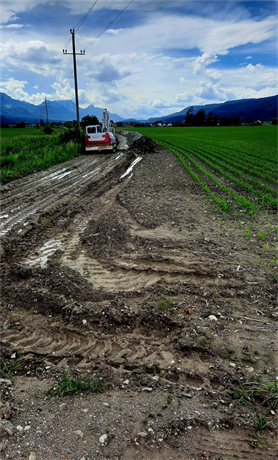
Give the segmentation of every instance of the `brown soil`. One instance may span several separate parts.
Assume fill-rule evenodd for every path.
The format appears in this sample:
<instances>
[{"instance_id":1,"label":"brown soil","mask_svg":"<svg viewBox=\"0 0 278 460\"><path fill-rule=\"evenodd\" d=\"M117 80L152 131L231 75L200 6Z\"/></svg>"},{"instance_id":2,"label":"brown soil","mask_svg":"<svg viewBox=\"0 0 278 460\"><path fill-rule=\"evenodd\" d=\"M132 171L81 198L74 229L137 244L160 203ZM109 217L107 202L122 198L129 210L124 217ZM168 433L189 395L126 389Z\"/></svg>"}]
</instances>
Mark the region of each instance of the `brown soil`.
<instances>
[{"instance_id":1,"label":"brown soil","mask_svg":"<svg viewBox=\"0 0 278 460\"><path fill-rule=\"evenodd\" d=\"M114 154L83 156L14 182L2 188L2 310L1 327L2 359L10 369L13 362L17 362L16 380L1 380L2 398L0 432L0 458L40 460L144 459L148 460L177 459L274 459L277 452L277 410L264 412L269 423L266 429L258 430L253 417L265 410L261 400L245 406L233 399L228 391L254 378L253 373L274 382L277 362L277 322L275 267L257 263L262 256L262 246L255 242L228 232L215 218L213 212L204 212L205 195L170 152L138 137L133 149L131 134L127 139L131 147L126 149L124 136L118 136L120 150ZM107 387L105 393L46 398L45 393L68 368L71 377L100 377ZM124 173L136 158L141 158L129 174ZM99 439L105 433L108 437L102 444Z\"/></svg>"}]
</instances>

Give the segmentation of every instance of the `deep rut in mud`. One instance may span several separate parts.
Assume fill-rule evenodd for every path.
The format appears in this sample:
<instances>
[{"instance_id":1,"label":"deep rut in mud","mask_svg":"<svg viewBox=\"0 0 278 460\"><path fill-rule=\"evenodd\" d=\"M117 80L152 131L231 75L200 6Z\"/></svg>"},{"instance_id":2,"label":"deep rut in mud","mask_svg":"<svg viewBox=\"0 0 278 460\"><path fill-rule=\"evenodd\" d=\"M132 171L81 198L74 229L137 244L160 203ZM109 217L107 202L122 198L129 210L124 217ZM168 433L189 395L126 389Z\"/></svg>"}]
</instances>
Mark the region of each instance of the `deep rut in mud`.
<instances>
[{"instance_id":1,"label":"deep rut in mud","mask_svg":"<svg viewBox=\"0 0 278 460\"><path fill-rule=\"evenodd\" d=\"M251 436L253 428L253 407L237 407L227 391L250 379L252 371L273 375L276 362L277 332L276 288L273 279L273 269L258 266L251 242L227 236L216 226L212 229L209 215L204 212L202 193L170 152L150 143L145 143L147 154L139 142L127 150L124 136L119 137L123 149L112 155L83 156L14 182L2 188L2 327L1 338L3 359L10 364L13 355L20 365L14 391L16 404L23 404L21 392L33 402L27 416L32 422L42 404L46 423L52 424L46 412L48 403L33 398L39 382L43 387L69 368L72 375L101 375L110 391L98 397L99 407L111 397L114 402L119 400L125 414L123 427L118 421L119 411L111 402L111 415L102 413L94 431L88 434L77 403L71 401L69 410L58 423L56 434L51 432L51 449L46 453L47 435L34 432L30 439L39 458L55 459L108 458L133 459L140 455L147 459L177 458L227 458L235 453L241 458L262 459L260 449L253 449L241 429L246 429ZM67 437L66 450L62 426L68 424L83 433L82 442L71 436ZM276 421L273 416L266 446L267 458L274 458L273 435ZM107 431L114 436L98 455L100 435ZM14 444L3 442L8 458L19 458ZM24 412L15 411L15 424L23 424ZM90 396L83 397L83 406L95 407ZM25 446L22 452L26 457L31 448ZM133 406L125 399L129 396L133 398Z\"/></svg>"}]
</instances>

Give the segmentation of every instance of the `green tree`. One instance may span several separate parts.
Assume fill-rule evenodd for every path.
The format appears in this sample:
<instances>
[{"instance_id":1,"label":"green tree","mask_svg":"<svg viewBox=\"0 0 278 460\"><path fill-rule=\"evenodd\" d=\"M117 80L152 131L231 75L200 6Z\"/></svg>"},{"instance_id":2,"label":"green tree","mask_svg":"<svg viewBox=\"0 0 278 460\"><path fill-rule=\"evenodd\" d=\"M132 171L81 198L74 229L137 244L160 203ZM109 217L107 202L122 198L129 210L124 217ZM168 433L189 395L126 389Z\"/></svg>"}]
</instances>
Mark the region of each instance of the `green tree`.
<instances>
[{"instance_id":1,"label":"green tree","mask_svg":"<svg viewBox=\"0 0 278 460\"><path fill-rule=\"evenodd\" d=\"M205 113L203 109L200 109L196 114L194 120L194 125L199 126L203 126L205 122Z\"/></svg>"},{"instance_id":2,"label":"green tree","mask_svg":"<svg viewBox=\"0 0 278 460\"><path fill-rule=\"evenodd\" d=\"M46 124L44 122L41 118L40 120L40 125L43 126Z\"/></svg>"},{"instance_id":3,"label":"green tree","mask_svg":"<svg viewBox=\"0 0 278 460\"><path fill-rule=\"evenodd\" d=\"M234 125L237 126L241 125L241 120L240 116L236 116L234 119Z\"/></svg>"},{"instance_id":4,"label":"green tree","mask_svg":"<svg viewBox=\"0 0 278 460\"><path fill-rule=\"evenodd\" d=\"M86 126L95 125L100 125L100 123L97 117L93 115L89 115L89 114L85 116L81 119L81 120L80 124L82 128L85 128Z\"/></svg>"},{"instance_id":5,"label":"green tree","mask_svg":"<svg viewBox=\"0 0 278 460\"><path fill-rule=\"evenodd\" d=\"M186 125L191 125L193 124L194 116L194 110L192 105L187 111L185 119L185 121L184 121Z\"/></svg>"},{"instance_id":6,"label":"green tree","mask_svg":"<svg viewBox=\"0 0 278 460\"><path fill-rule=\"evenodd\" d=\"M19 122L21 123L17 123L16 127L19 128L25 128L26 125L24 121Z\"/></svg>"}]
</instances>

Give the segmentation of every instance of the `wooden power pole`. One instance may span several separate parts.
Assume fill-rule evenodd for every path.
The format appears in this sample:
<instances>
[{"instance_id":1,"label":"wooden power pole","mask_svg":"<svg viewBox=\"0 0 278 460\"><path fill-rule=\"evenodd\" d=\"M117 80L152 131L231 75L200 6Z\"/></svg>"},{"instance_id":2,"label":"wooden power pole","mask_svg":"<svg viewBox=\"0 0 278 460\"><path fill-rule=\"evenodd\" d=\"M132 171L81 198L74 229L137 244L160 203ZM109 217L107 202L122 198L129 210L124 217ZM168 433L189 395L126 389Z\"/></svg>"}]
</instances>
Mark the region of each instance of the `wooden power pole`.
<instances>
[{"instance_id":1,"label":"wooden power pole","mask_svg":"<svg viewBox=\"0 0 278 460\"><path fill-rule=\"evenodd\" d=\"M47 100L45 96L45 104L46 112L47 124L48 122L48 113L47 104Z\"/></svg>"},{"instance_id":2,"label":"wooden power pole","mask_svg":"<svg viewBox=\"0 0 278 460\"><path fill-rule=\"evenodd\" d=\"M73 51L72 53L68 53L67 50L63 50L63 54L72 54L73 56L74 73L75 89L76 112L77 122L78 127L80 125L79 114L79 108L78 93L77 74L76 59L76 55L85 55L85 50L79 52L81 53L76 53L75 48L75 29L70 29L70 33L72 34L72 47Z\"/></svg>"}]
</instances>

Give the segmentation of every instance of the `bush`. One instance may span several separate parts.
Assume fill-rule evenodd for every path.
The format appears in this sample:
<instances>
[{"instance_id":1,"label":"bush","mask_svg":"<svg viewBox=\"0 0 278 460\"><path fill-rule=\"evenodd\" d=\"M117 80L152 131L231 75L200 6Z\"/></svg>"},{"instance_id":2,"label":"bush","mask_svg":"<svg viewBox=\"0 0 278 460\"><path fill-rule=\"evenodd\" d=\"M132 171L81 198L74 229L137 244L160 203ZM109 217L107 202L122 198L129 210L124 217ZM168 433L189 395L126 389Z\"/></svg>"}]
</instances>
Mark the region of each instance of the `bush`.
<instances>
[{"instance_id":1,"label":"bush","mask_svg":"<svg viewBox=\"0 0 278 460\"><path fill-rule=\"evenodd\" d=\"M54 130L53 130L49 124L46 124L43 129L43 132L46 134L52 134Z\"/></svg>"}]
</instances>

